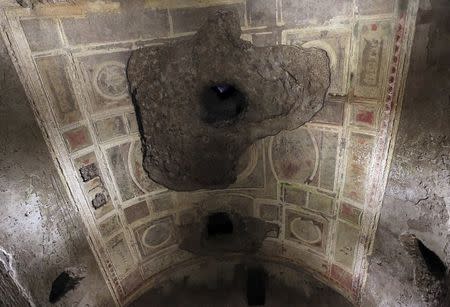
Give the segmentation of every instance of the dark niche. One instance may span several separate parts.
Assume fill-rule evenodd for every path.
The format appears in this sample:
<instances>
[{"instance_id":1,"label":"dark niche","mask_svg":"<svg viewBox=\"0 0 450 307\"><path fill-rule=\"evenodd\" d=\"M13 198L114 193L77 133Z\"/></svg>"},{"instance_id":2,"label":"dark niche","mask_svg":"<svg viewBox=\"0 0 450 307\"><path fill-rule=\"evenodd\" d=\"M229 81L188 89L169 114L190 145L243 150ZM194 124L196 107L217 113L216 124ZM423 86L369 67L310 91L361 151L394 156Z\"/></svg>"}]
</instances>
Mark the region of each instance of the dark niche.
<instances>
[{"instance_id":1,"label":"dark niche","mask_svg":"<svg viewBox=\"0 0 450 307\"><path fill-rule=\"evenodd\" d=\"M57 276L57 278L53 281L51 290L49 296L49 302L53 304L57 302L70 291L76 288L80 281L85 277L85 273L83 269L77 268L70 268L65 270Z\"/></svg>"},{"instance_id":2,"label":"dark niche","mask_svg":"<svg viewBox=\"0 0 450 307\"><path fill-rule=\"evenodd\" d=\"M266 273L262 267L257 267L253 268L248 268L247 273L247 304L250 306L261 306L265 305L266 293Z\"/></svg>"},{"instance_id":3,"label":"dark niche","mask_svg":"<svg viewBox=\"0 0 450 307\"><path fill-rule=\"evenodd\" d=\"M202 217L200 221L185 225L180 227L179 231L181 238L179 246L181 250L185 250L197 255L222 256L228 253L234 254L238 253L245 254L249 254L257 252L261 247L264 240L268 237L278 237L279 233L279 227L277 224L268 222L254 217L244 216L236 212L223 208L223 211L214 212Z\"/></svg>"},{"instance_id":4,"label":"dark niche","mask_svg":"<svg viewBox=\"0 0 450 307\"><path fill-rule=\"evenodd\" d=\"M213 13L193 37L172 42L166 45L141 48L132 53L127 68L129 86L140 130L143 154L143 167L152 180L170 189L178 191L225 188L236 181L238 160L251 144L262 138L276 134L283 130L291 130L299 127L311 119L322 107L330 82L329 61L325 51L316 48L304 49L300 47L282 45L263 47L256 47L240 38L241 32L238 15L236 11L220 11Z\"/></svg>"},{"instance_id":5,"label":"dark niche","mask_svg":"<svg viewBox=\"0 0 450 307\"><path fill-rule=\"evenodd\" d=\"M228 214L224 212L216 212L218 213L213 213L208 216L207 229L207 236L208 238L212 238L221 235L225 235L232 234L233 232L233 224L229 214Z\"/></svg>"},{"instance_id":6,"label":"dark niche","mask_svg":"<svg viewBox=\"0 0 450 307\"><path fill-rule=\"evenodd\" d=\"M438 279L443 279L445 276L447 270L446 266L443 262L438 255L437 255L431 250L426 247L422 242L422 241L417 239L418 248L423 259L429 271L432 275Z\"/></svg>"},{"instance_id":7,"label":"dark niche","mask_svg":"<svg viewBox=\"0 0 450 307\"><path fill-rule=\"evenodd\" d=\"M433 302L440 306L441 302L448 302L448 274L446 265L435 252L430 249L419 239L414 234L404 233L399 236L400 241L405 248L407 252L411 257L413 270L414 283L418 290L421 294L422 298L425 302Z\"/></svg>"}]
</instances>

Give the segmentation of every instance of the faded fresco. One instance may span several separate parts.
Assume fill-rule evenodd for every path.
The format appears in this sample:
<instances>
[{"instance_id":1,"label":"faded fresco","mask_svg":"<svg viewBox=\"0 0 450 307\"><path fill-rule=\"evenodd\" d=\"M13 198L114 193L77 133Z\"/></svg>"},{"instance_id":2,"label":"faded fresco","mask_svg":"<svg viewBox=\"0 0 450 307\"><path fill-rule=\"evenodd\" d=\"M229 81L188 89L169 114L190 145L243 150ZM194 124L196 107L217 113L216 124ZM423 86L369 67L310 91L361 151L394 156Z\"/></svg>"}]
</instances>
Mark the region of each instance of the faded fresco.
<instances>
[{"instance_id":1,"label":"faded fresco","mask_svg":"<svg viewBox=\"0 0 450 307\"><path fill-rule=\"evenodd\" d=\"M384 183L400 88L404 77L400 72L408 50L408 23L414 14L410 6L398 7L397 1L343 0L335 1L323 0L310 2L285 0L169 1L139 1L72 4L46 5L30 14L28 9L9 9L1 18L11 39L11 48L20 64L30 70L20 73L40 115L39 120L50 141L55 158L65 177L75 204L80 209L101 268L118 304L124 304L151 285L161 271L195 261L196 256L178 248L180 226L195 222L199 215L224 209L278 224L281 231L264 240L260 256L300 265L354 301L358 301L366 274L367 258L373 241ZM227 189L218 191L172 192L149 179L142 166L142 153L135 113L128 89L126 67L131 51L144 46L159 45L193 35L209 14L221 8L233 8L239 13L243 39L260 46L285 44L325 50L330 61L331 83L325 106L304 126L266 138L252 145L239 159L237 181Z\"/></svg>"}]
</instances>

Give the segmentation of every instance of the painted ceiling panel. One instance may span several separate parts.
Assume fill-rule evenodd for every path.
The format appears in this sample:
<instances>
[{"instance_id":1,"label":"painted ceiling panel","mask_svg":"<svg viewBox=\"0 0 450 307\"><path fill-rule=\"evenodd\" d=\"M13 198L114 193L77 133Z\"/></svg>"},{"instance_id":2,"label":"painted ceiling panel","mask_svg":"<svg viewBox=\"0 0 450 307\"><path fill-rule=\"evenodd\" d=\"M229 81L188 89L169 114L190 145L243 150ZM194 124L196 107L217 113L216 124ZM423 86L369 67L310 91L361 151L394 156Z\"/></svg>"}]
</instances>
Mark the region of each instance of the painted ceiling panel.
<instances>
[{"instance_id":1,"label":"painted ceiling panel","mask_svg":"<svg viewBox=\"0 0 450 307\"><path fill-rule=\"evenodd\" d=\"M148 1L43 5L37 10L10 7L0 14L20 74L54 158L66 181L74 204L79 208L99 264L118 304L124 304L152 285L154 279L161 271L197 261L198 256L178 248L180 227L198 221L200 216L223 208L278 224L281 232L263 241L260 256L300 265L354 301L358 300L366 276L367 260L374 238L395 130L395 123L401 103L417 2L409 1L407 7L399 7L395 1L300 1L277 0L219 1ZM134 109L128 91L125 68L131 51L142 46L163 44L192 34L212 10L231 7L239 11L243 38L259 46L286 44L325 49L329 58L332 72L330 90L324 108L305 126L257 141L240 159L238 180L227 189L218 191L172 192L150 180L143 169L139 135Z\"/></svg>"}]
</instances>

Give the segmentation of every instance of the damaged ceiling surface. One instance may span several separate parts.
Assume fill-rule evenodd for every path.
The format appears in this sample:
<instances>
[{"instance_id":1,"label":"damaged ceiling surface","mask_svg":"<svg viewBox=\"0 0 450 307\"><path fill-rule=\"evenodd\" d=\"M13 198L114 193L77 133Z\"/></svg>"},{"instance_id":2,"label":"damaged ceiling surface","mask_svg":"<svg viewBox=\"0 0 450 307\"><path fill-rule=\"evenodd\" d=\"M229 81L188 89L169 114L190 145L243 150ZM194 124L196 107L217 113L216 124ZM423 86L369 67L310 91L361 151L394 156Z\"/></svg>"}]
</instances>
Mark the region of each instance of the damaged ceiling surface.
<instances>
[{"instance_id":1,"label":"damaged ceiling surface","mask_svg":"<svg viewBox=\"0 0 450 307\"><path fill-rule=\"evenodd\" d=\"M127 73L142 129L144 160L144 168L153 180L173 190L191 190L213 188L225 188L236 181L238 159L258 139L277 134L282 130L298 128L313 117L323 106L330 79L329 61L324 50L314 48L308 49L292 46L254 47L252 43L240 39L241 31L237 14L232 11L221 11L209 17L192 39L159 47L145 47L133 53L128 65Z\"/></svg>"},{"instance_id":2,"label":"damaged ceiling surface","mask_svg":"<svg viewBox=\"0 0 450 307\"><path fill-rule=\"evenodd\" d=\"M149 289L157 286L163 275L201 265L209 257L219 256L223 259L252 258L300 268L357 304L367 276L367 258L371 251L382 199L405 76L418 1L347 1L221 0L161 1L144 0L42 4L32 9L13 6L1 11L0 19L9 43L9 48L56 163L66 183L72 201L81 213L94 254L117 304L127 304Z\"/></svg>"}]
</instances>

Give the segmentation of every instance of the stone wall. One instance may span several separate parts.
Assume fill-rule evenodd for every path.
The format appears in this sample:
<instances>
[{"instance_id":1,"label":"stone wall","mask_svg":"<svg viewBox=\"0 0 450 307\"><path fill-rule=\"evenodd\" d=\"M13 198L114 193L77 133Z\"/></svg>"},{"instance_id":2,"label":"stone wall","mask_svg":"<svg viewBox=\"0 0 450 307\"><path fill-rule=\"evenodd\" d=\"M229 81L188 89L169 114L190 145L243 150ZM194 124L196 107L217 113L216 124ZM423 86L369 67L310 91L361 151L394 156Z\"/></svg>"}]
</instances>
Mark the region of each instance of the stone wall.
<instances>
[{"instance_id":1,"label":"stone wall","mask_svg":"<svg viewBox=\"0 0 450 307\"><path fill-rule=\"evenodd\" d=\"M186 225L198 223L212 212L223 211L264 220L279 226L280 231L264 241L258 256L302 267L352 300L357 302L366 276L367 258L374 237L386 175L386 163L393 143L394 121L404 79L403 73L407 60L416 2L383 0L333 1L247 0L183 1L142 0L138 1L97 2L81 1L75 5L38 5L33 9L14 8L1 11L0 19L9 48L56 163L66 180L70 200L80 212L97 260L117 303L126 303L156 283L162 271L179 268L201 259L196 255L179 248L180 232ZM126 80L125 69L131 51L144 46L158 45L191 36L211 12L224 8L237 10L243 38L258 46L286 44L325 49L331 66L331 85L325 107L305 126L264 139L253 145L240 159L238 180L226 190L179 193L168 190L151 181L143 170L138 127Z\"/></svg>"},{"instance_id":2,"label":"stone wall","mask_svg":"<svg viewBox=\"0 0 450 307\"><path fill-rule=\"evenodd\" d=\"M80 215L68 198L62 182L57 172L24 91L12 64L2 38L0 40L0 257L0 306L48 306L52 283L63 270L70 267L79 267L86 271L86 277L70 295L54 306L90 305L95 306L111 306L113 302L88 243Z\"/></svg>"},{"instance_id":3,"label":"stone wall","mask_svg":"<svg viewBox=\"0 0 450 307\"><path fill-rule=\"evenodd\" d=\"M450 39L450 6L448 1L422 1L418 15L410 68L407 81L406 93L392 165L376 237L374 254L371 261L363 306L393 305L398 306L448 306L449 300L448 296L449 282L445 283L445 278L429 278L425 284L420 263L427 259L427 254L411 255L403 242L402 237L407 234L413 235L438 257L447 268L447 275L450 262L450 223L449 219L450 199L449 177L450 93L450 47L448 43Z\"/></svg>"}]
</instances>

